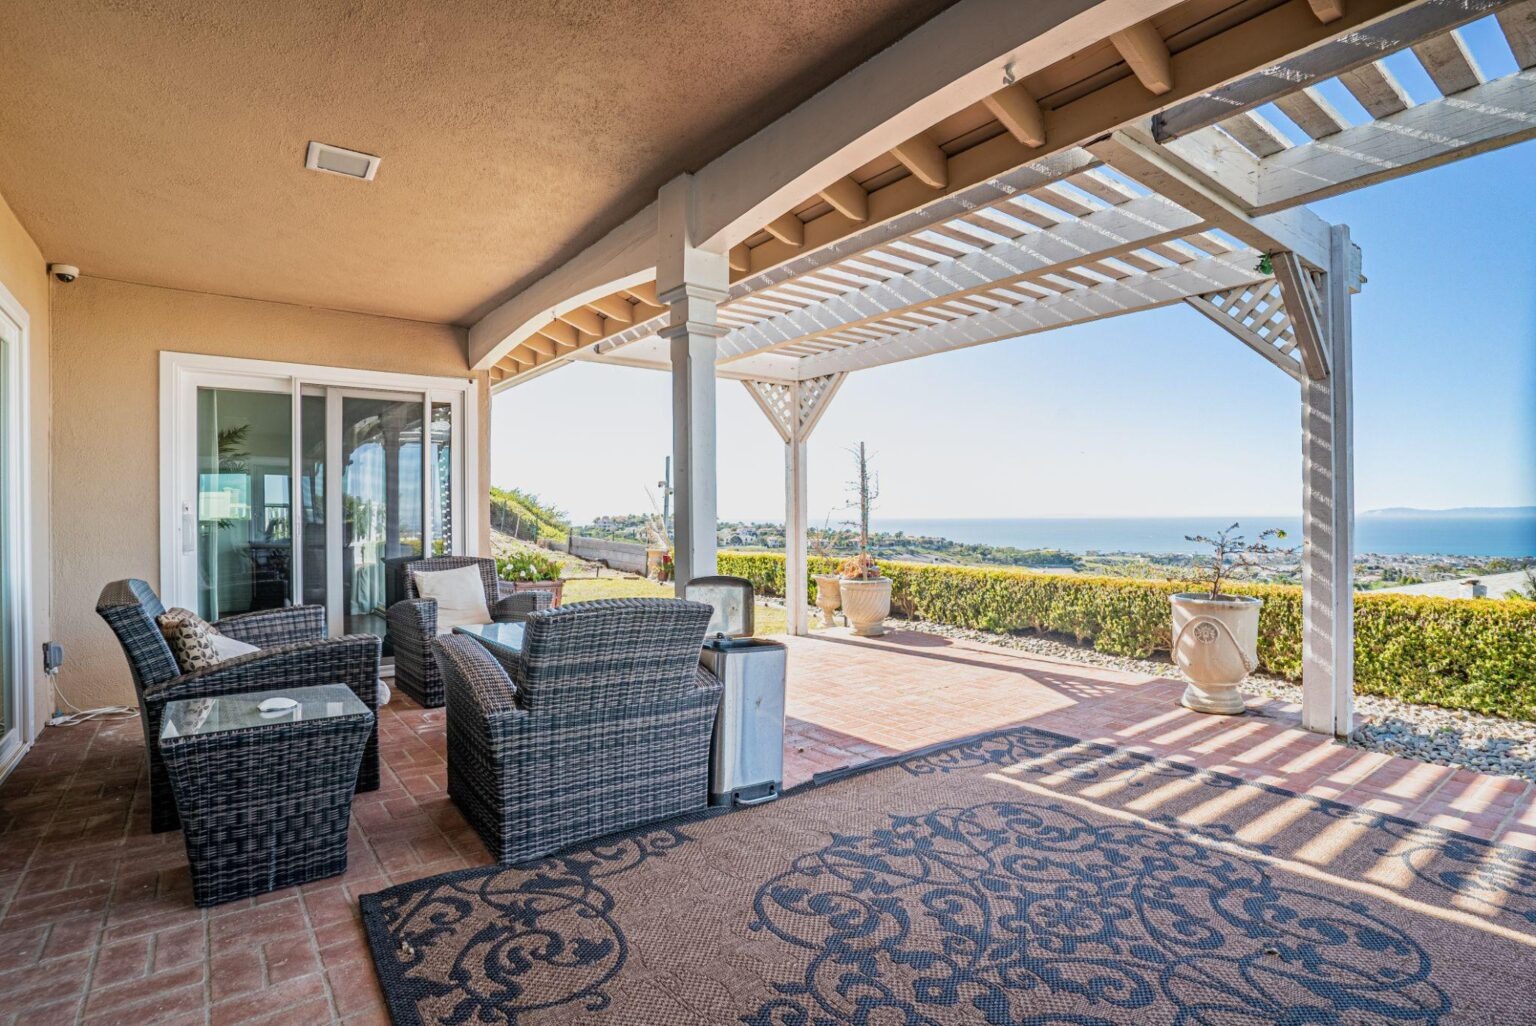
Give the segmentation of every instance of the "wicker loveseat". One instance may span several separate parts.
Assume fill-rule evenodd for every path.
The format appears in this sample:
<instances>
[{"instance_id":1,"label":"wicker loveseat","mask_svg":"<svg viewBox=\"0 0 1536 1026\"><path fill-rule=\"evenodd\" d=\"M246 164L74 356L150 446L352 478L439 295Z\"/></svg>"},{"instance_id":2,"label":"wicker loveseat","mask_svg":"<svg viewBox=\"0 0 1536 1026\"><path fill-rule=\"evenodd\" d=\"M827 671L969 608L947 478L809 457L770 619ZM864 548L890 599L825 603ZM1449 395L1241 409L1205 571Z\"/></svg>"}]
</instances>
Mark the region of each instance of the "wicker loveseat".
<instances>
[{"instance_id":1,"label":"wicker loveseat","mask_svg":"<svg viewBox=\"0 0 1536 1026\"><path fill-rule=\"evenodd\" d=\"M698 660L711 609L705 604L665 599L624 599L579 603L529 614L521 653L503 664L475 639L460 635L437 639L434 652L442 670L447 704L448 792L499 862L517 862L546 854L565 846L706 807L710 738L722 687Z\"/></svg>"},{"instance_id":2,"label":"wicker loveseat","mask_svg":"<svg viewBox=\"0 0 1536 1026\"><path fill-rule=\"evenodd\" d=\"M500 596L494 558L450 557L392 561L391 574L398 574L399 594L405 596L388 608L388 638L395 661L395 682L400 690L425 707L438 707L444 704L442 680L431 651L432 642L437 635L437 605L435 600L418 598L412 574L436 572L474 566L478 569L485 590L487 610L496 622L520 621L530 612L550 606L552 595L541 592L526 592Z\"/></svg>"},{"instance_id":3,"label":"wicker loveseat","mask_svg":"<svg viewBox=\"0 0 1536 1026\"><path fill-rule=\"evenodd\" d=\"M150 584L130 578L106 585L95 610L113 629L127 657L140 707L150 774L152 831L174 830L180 826L168 775L157 745L165 706L171 700L340 683L347 685L370 710L377 712L380 640L374 635L355 635L326 639L323 607L305 606L272 609L227 617L213 624L223 635L260 647L258 651L188 673L181 672L154 618L166 611ZM366 746L357 782L357 791L377 790L379 783L379 756L376 724Z\"/></svg>"}]
</instances>

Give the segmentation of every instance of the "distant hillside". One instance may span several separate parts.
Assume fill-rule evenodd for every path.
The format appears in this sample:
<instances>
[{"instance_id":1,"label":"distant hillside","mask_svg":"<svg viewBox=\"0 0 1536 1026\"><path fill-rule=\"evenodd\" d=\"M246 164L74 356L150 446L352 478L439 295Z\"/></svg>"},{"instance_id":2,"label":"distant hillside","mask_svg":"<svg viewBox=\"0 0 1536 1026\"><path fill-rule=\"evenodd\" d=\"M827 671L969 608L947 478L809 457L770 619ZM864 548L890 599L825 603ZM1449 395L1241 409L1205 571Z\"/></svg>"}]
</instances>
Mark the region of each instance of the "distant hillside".
<instances>
[{"instance_id":1,"label":"distant hillside","mask_svg":"<svg viewBox=\"0 0 1536 1026\"><path fill-rule=\"evenodd\" d=\"M1364 511L1363 516L1423 517L1430 518L1457 517L1529 517L1536 516L1536 506L1517 506L1513 507L1463 507L1444 509L1425 509L1409 507L1395 507Z\"/></svg>"},{"instance_id":2,"label":"distant hillside","mask_svg":"<svg viewBox=\"0 0 1536 1026\"><path fill-rule=\"evenodd\" d=\"M541 500L537 496L517 488L505 489L490 487L490 515L493 528L518 539L534 542L544 539L562 542L568 537L569 529L568 517L563 511Z\"/></svg>"}]
</instances>

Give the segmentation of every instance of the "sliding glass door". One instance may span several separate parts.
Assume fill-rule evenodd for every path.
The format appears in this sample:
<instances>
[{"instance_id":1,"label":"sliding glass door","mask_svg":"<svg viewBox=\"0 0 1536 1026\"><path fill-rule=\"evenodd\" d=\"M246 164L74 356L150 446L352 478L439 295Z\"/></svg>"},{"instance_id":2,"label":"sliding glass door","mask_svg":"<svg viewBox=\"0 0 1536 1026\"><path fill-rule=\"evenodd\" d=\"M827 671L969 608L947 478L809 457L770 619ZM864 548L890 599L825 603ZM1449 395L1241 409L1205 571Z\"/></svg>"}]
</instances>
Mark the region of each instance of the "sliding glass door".
<instances>
[{"instance_id":1,"label":"sliding glass door","mask_svg":"<svg viewBox=\"0 0 1536 1026\"><path fill-rule=\"evenodd\" d=\"M279 393L203 387L197 391L197 443L198 614L211 621L233 614L282 607L293 597L292 467L293 463L291 396Z\"/></svg>"},{"instance_id":2,"label":"sliding glass door","mask_svg":"<svg viewBox=\"0 0 1536 1026\"><path fill-rule=\"evenodd\" d=\"M167 604L192 604L207 619L299 603L325 606L330 633L386 633L386 610L402 597L402 564L427 554L463 553L474 544L457 529L465 493L465 417L472 395L463 388L362 387L262 373L251 361L230 361L242 365L241 373L215 368L175 374L169 426L196 440L171 446L188 461L185 472L176 472L165 508L175 511Z\"/></svg>"},{"instance_id":3,"label":"sliding glass door","mask_svg":"<svg viewBox=\"0 0 1536 1026\"><path fill-rule=\"evenodd\" d=\"M398 566L423 556L425 549L423 440L426 410L422 399L342 392L339 396L342 481L342 628L345 633L372 633L385 636L387 608L402 597Z\"/></svg>"},{"instance_id":4,"label":"sliding glass door","mask_svg":"<svg viewBox=\"0 0 1536 1026\"><path fill-rule=\"evenodd\" d=\"M13 346L17 343L9 329L9 322L0 314L0 772L7 770L21 743L18 719L22 683L15 672L13 624L17 610L13 608L12 588L7 585L18 571L12 564L11 532L15 526L9 522L14 471L10 461L12 420L12 382L9 377Z\"/></svg>"}]
</instances>

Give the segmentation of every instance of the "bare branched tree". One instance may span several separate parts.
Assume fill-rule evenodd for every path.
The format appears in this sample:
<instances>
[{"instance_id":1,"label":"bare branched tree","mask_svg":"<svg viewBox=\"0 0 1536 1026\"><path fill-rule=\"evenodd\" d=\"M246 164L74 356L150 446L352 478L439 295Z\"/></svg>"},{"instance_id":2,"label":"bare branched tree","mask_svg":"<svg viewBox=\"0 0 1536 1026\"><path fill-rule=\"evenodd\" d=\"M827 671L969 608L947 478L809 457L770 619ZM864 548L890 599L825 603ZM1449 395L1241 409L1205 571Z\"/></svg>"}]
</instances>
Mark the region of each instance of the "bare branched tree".
<instances>
[{"instance_id":1,"label":"bare branched tree","mask_svg":"<svg viewBox=\"0 0 1536 1026\"><path fill-rule=\"evenodd\" d=\"M1223 581L1233 576L1235 571L1248 568L1262 568L1265 564L1263 557L1292 555L1296 548L1279 548L1268 544L1268 539L1284 539L1287 532L1277 529L1263 531L1251 544L1236 532L1240 524L1234 523L1213 537L1201 535L1185 536L1186 541L1207 545L1213 549L1208 556L1197 557L1194 563L1194 578L1202 584L1209 584L1211 599L1226 597L1220 592Z\"/></svg>"},{"instance_id":2,"label":"bare branched tree","mask_svg":"<svg viewBox=\"0 0 1536 1026\"><path fill-rule=\"evenodd\" d=\"M864 442L860 442L850 453L855 457L857 477L848 483L852 496L845 508L858 509L858 519L851 524L857 529L860 557L869 557L870 521L870 512L879 496L878 476L870 471L870 458Z\"/></svg>"}]
</instances>

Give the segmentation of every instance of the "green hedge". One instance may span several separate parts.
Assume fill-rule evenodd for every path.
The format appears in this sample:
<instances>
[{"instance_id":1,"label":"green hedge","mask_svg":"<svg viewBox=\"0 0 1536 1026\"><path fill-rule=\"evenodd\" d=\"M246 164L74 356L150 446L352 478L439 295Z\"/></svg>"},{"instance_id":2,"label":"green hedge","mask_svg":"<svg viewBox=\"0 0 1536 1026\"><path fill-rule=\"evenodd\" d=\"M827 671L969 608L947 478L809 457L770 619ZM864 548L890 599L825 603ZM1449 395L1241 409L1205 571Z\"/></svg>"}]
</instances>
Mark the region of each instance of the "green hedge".
<instances>
[{"instance_id":1,"label":"green hedge","mask_svg":"<svg viewBox=\"0 0 1536 1026\"><path fill-rule=\"evenodd\" d=\"M1523 719L1536 719L1536 602L1448 599L1362 592L1355 597L1357 692ZM1105 653L1137 657L1168 650L1172 639L1167 595L1184 588L1172 582L890 562L880 563L893 582L892 603L897 615L992 632L1038 631L1068 635ZM1275 585L1233 585L1231 591L1263 597L1258 648L1261 661L1269 672L1295 681L1301 674L1301 588ZM776 554L722 552L718 559L719 573L748 578L762 594L784 595L784 558ZM833 573L836 560L811 558L810 573Z\"/></svg>"}]
</instances>

